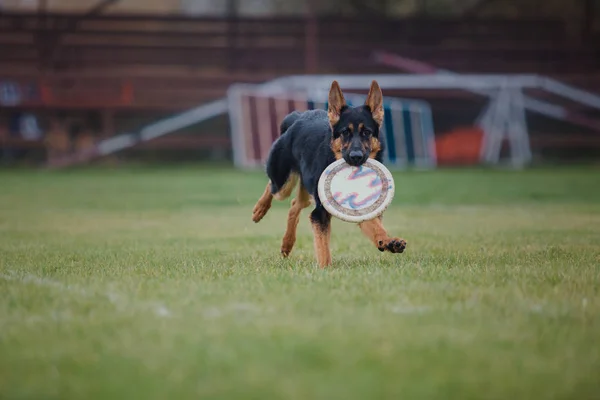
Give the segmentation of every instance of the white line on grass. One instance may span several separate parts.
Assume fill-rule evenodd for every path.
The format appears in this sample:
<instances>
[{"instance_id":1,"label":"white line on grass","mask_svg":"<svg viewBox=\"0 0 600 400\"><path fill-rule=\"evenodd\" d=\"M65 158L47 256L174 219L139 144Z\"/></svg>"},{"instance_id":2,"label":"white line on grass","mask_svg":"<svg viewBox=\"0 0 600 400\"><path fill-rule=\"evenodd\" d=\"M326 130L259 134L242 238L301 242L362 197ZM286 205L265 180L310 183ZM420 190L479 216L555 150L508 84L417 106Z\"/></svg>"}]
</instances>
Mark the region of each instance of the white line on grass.
<instances>
[{"instance_id":1,"label":"white line on grass","mask_svg":"<svg viewBox=\"0 0 600 400\"><path fill-rule=\"evenodd\" d=\"M432 311L432 308L428 306L418 306L408 305L402 304L404 305L396 305L390 308L390 311L395 314L423 314Z\"/></svg>"},{"instance_id":2,"label":"white line on grass","mask_svg":"<svg viewBox=\"0 0 600 400\"><path fill-rule=\"evenodd\" d=\"M95 297L100 296L106 299L120 311L124 311L131 308L149 310L159 317L168 317L172 315L171 311L162 303L154 301L138 301L132 302L122 295L112 291L100 292L93 292L77 286L65 284L50 279L29 274L20 275L13 271L8 271L8 273L0 273L0 278L9 281L31 284L42 287L54 288L59 291L73 293L83 297Z\"/></svg>"},{"instance_id":3,"label":"white line on grass","mask_svg":"<svg viewBox=\"0 0 600 400\"><path fill-rule=\"evenodd\" d=\"M85 298L99 297L103 297L119 311L124 312L131 309L138 310L149 310L157 316L162 318L175 317L174 313L165 305L156 301L133 301L125 296L112 290L98 291L91 291L81 287L30 274L20 274L14 271L7 271L4 273L0 273L0 279L8 281L26 284L31 284L42 287L52 288L58 291L63 292L72 293ZM228 304L224 304L217 306L206 306L201 312L201 316L207 319L212 319L221 318L231 314L240 315L252 315L254 316L265 313L272 313L276 310L270 307L266 308L250 303L238 302ZM62 320L71 319L71 315L65 317L64 313L59 315L53 310L46 318L52 320ZM26 322L40 322L43 318L39 316L31 316Z\"/></svg>"},{"instance_id":4,"label":"white line on grass","mask_svg":"<svg viewBox=\"0 0 600 400\"><path fill-rule=\"evenodd\" d=\"M34 325L39 323L58 322L66 322L71 321L75 319L73 315L68 311L61 310L63 311L52 310L45 315L40 315L16 316L10 316L6 318L2 318L0 321L0 326L9 325L19 324Z\"/></svg>"}]
</instances>

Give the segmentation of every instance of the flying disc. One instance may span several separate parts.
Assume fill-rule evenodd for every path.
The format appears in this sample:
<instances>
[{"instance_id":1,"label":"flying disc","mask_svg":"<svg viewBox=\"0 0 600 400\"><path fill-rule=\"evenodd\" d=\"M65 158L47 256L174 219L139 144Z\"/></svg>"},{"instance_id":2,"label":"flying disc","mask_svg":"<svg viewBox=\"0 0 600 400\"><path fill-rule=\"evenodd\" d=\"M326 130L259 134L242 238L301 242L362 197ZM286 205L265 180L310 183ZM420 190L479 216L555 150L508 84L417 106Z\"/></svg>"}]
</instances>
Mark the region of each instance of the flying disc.
<instances>
[{"instance_id":1,"label":"flying disc","mask_svg":"<svg viewBox=\"0 0 600 400\"><path fill-rule=\"evenodd\" d=\"M394 195L395 185L390 171L381 163L373 159L369 159L363 164L357 167L347 164L343 158L330 164L321 174L318 184L318 192L320 200L326 210L332 215L344 221L356 223L373 219L381 215L391 203Z\"/></svg>"}]
</instances>

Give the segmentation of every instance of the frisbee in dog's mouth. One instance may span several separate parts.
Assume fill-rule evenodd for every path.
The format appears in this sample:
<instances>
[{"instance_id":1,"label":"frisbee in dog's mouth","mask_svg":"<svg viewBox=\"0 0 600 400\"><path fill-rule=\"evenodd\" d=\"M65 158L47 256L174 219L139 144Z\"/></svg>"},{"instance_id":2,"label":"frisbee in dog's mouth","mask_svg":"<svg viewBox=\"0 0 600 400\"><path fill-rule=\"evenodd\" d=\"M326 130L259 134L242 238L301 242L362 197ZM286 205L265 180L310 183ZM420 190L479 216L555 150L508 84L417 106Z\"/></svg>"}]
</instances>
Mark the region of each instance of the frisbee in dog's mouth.
<instances>
[{"instance_id":1,"label":"frisbee in dog's mouth","mask_svg":"<svg viewBox=\"0 0 600 400\"><path fill-rule=\"evenodd\" d=\"M383 213L392 201L395 187L391 173L384 165L373 159L369 159L363 164L357 167L348 165L345 160L341 159L329 165L322 174L319 180L318 187L319 197L326 210L335 217L348 222L360 222L376 218Z\"/></svg>"}]
</instances>

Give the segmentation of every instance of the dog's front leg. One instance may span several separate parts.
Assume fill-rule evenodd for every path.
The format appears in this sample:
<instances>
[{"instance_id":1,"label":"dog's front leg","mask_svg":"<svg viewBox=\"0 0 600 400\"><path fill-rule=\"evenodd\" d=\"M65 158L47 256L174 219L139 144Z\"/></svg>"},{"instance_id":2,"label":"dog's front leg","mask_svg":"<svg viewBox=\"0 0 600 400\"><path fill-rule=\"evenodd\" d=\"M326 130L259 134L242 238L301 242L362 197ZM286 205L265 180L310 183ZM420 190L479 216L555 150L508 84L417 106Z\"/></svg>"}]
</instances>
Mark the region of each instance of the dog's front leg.
<instances>
[{"instance_id":1,"label":"dog's front leg","mask_svg":"<svg viewBox=\"0 0 600 400\"><path fill-rule=\"evenodd\" d=\"M407 243L405 240L397 237L391 238L388 235L383 225L381 216L372 220L366 221L358 224L361 230L375 245L380 251L388 251L392 253L401 253L405 250Z\"/></svg>"},{"instance_id":2,"label":"dog's front leg","mask_svg":"<svg viewBox=\"0 0 600 400\"><path fill-rule=\"evenodd\" d=\"M331 265L330 241L331 231L331 215L324 209L322 205L318 205L313 211L310 216L313 233L316 256L319 267L323 268Z\"/></svg>"}]
</instances>

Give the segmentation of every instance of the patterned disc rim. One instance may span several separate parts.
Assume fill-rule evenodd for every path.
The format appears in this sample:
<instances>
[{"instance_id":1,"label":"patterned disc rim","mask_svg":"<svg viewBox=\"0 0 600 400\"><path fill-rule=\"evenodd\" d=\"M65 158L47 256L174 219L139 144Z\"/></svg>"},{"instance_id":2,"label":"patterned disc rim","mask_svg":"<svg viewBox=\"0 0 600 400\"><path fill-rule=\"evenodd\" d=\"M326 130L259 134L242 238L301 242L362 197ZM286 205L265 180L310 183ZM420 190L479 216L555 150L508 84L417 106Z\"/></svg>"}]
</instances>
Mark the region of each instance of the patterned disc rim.
<instances>
[{"instance_id":1,"label":"patterned disc rim","mask_svg":"<svg viewBox=\"0 0 600 400\"><path fill-rule=\"evenodd\" d=\"M336 174L341 170L349 166L342 158L328 166L320 177L318 188L319 195L321 202L329 213L342 220L349 222L360 222L372 219L382 214L392 201L394 194L394 182L390 172L384 165L373 159L369 159L364 165L376 172L382 182L382 189L378 200L369 206L362 209L352 209L346 208L336 202L331 191L331 183Z\"/></svg>"}]
</instances>

